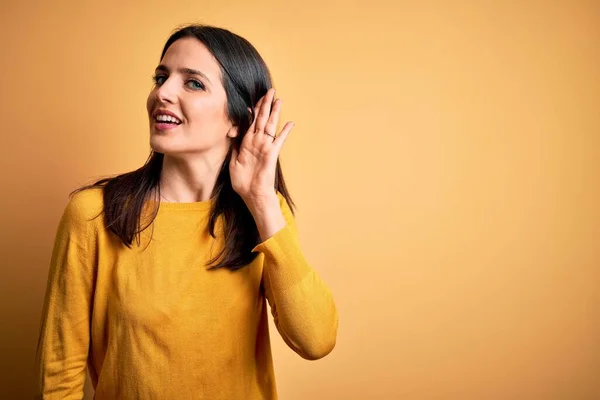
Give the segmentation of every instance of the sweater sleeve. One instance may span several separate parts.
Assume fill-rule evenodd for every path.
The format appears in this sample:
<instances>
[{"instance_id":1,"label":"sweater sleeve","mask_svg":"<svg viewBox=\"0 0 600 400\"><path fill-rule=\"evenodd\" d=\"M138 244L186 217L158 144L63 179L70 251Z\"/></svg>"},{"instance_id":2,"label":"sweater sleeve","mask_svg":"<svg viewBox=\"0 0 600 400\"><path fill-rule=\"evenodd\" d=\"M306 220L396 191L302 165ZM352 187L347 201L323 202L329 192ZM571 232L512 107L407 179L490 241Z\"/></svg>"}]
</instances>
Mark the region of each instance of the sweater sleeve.
<instances>
[{"instance_id":1,"label":"sweater sleeve","mask_svg":"<svg viewBox=\"0 0 600 400\"><path fill-rule=\"evenodd\" d=\"M71 199L64 210L56 235L51 259L35 360L35 399L83 399L90 340L90 323L96 259L94 221L85 198L85 192L80 192Z\"/></svg>"},{"instance_id":2,"label":"sweater sleeve","mask_svg":"<svg viewBox=\"0 0 600 400\"><path fill-rule=\"evenodd\" d=\"M338 323L338 316L332 293L307 261L301 249L294 217L284 197L278 194L282 211L286 221L286 226L253 249L264 254L264 262L262 282L266 298L270 305L276 327L288 346L305 359L314 360L324 357L332 351L336 342Z\"/></svg>"}]
</instances>

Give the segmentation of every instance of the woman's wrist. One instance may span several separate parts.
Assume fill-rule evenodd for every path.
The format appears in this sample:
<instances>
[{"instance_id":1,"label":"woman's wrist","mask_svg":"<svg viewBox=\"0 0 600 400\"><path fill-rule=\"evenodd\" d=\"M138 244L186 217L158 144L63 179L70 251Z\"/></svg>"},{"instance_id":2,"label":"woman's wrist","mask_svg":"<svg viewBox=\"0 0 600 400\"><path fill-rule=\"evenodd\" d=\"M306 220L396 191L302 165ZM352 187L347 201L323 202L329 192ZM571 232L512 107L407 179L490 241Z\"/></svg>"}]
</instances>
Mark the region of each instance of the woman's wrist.
<instances>
[{"instance_id":1,"label":"woman's wrist","mask_svg":"<svg viewBox=\"0 0 600 400\"><path fill-rule=\"evenodd\" d=\"M246 204L254 219L262 241L265 241L286 226L286 222L280 207L278 196L275 193L271 196L262 197L258 199L254 199L250 201L246 201Z\"/></svg>"}]
</instances>

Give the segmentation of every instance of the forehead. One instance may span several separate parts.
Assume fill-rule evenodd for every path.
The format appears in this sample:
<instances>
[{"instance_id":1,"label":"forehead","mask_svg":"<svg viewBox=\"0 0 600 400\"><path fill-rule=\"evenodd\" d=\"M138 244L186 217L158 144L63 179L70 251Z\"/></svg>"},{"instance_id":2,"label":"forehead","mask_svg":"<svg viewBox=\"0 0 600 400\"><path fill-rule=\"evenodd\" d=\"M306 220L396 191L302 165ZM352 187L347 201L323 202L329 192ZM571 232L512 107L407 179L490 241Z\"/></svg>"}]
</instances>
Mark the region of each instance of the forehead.
<instances>
[{"instance_id":1,"label":"forehead","mask_svg":"<svg viewBox=\"0 0 600 400\"><path fill-rule=\"evenodd\" d=\"M172 72L182 68L188 68L201 71L213 82L220 82L221 72L220 66L212 54L204 44L195 38L187 37L175 41L167 50L161 62L164 65Z\"/></svg>"}]
</instances>

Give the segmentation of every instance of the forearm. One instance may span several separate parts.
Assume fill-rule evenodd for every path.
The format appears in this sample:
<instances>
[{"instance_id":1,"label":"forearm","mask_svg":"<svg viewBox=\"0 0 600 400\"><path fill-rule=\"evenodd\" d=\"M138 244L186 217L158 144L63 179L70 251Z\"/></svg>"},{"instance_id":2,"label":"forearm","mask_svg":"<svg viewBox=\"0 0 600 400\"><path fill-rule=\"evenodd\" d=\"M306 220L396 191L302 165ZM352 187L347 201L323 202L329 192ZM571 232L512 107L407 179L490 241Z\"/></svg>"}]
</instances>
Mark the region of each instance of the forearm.
<instances>
[{"instance_id":1,"label":"forearm","mask_svg":"<svg viewBox=\"0 0 600 400\"><path fill-rule=\"evenodd\" d=\"M288 280L281 277L276 265L267 265L268 280L275 284L269 287L270 291L269 295L275 324L286 343L304 358L312 360L322 358L331 352L335 345L337 335L338 321L337 310L331 292L313 269L298 283L286 289L277 288L275 282Z\"/></svg>"},{"instance_id":2,"label":"forearm","mask_svg":"<svg viewBox=\"0 0 600 400\"><path fill-rule=\"evenodd\" d=\"M338 317L337 312L331 292L305 258L300 246L293 221L265 241L254 248L263 253L265 258L263 276L263 284L266 296L269 301L276 326L286 343L300 355L307 359L318 359L329 353L335 345L337 333Z\"/></svg>"},{"instance_id":3,"label":"forearm","mask_svg":"<svg viewBox=\"0 0 600 400\"><path fill-rule=\"evenodd\" d=\"M249 203L254 205L249 207L256 221L262 240L253 250L264 254L263 286L272 311L277 328L288 345L304 358L311 359L321 358L330 352L335 345L338 325L338 315L331 292L307 261L302 251L294 218L286 200L280 194L276 194L276 200Z\"/></svg>"}]
</instances>

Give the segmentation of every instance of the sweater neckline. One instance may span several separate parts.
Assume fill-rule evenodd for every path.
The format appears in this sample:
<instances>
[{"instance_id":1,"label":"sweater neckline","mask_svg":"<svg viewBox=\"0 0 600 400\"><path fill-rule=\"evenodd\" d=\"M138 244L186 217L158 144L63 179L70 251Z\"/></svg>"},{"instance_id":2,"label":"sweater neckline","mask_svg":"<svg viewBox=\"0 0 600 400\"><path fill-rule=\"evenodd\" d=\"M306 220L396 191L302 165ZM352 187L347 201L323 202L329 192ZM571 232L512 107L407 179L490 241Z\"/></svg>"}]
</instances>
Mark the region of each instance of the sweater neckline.
<instances>
[{"instance_id":1,"label":"sweater neckline","mask_svg":"<svg viewBox=\"0 0 600 400\"><path fill-rule=\"evenodd\" d=\"M208 199L210 200L195 202L174 202L160 201L158 207L159 205L159 211L162 210L210 210L215 199ZM156 203L156 201L153 202Z\"/></svg>"}]
</instances>

